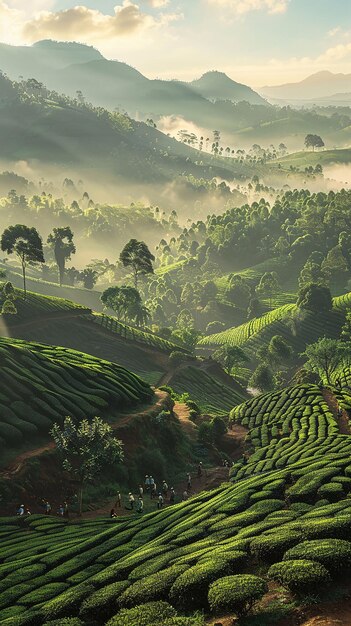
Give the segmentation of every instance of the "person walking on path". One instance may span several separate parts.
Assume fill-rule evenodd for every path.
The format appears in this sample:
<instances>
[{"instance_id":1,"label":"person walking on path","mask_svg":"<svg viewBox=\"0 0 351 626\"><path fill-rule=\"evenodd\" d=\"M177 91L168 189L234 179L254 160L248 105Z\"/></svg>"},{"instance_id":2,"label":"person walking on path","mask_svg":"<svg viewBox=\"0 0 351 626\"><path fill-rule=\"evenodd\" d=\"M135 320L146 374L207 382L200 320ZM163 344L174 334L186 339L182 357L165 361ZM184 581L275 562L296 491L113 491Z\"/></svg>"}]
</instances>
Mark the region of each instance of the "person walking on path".
<instances>
[{"instance_id":1,"label":"person walking on path","mask_svg":"<svg viewBox=\"0 0 351 626\"><path fill-rule=\"evenodd\" d=\"M135 499L132 493L130 492L129 492L128 496L128 500L130 507L129 505L129 510L134 510L134 507Z\"/></svg>"},{"instance_id":2,"label":"person walking on path","mask_svg":"<svg viewBox=\"0 0 351 626\"><path fill-rule=\"evenodd\" d=\"M69 511L68 502L66 501L64 501L64 518L65 516L68 520L69 518Z\"/></svg>"},{"instance_id":3,"label":"person walking on path","mask_svg":"<svg viewBox=\"0 0 351 626\"><path fill-rule=\"evenodd\" d=\"M167 497L168 493L168 485L166 481L164 480L163 479L162 488L162 492L164 497Z\"/></svg>"},{"instance_id":4,"label":"person walking on path","mask_svg":"<svg viewBox=\"0 0 351 626\"><path fill-rule=\"evenodd\" d=\"M170 504L174 504L175 500L175 492L173 487L171 487L170 494Z\"/></svg>"},{"instance_id":5,"label":"person walking on path","mask_svg":"<svg viewBox=\"0 0 351 626\"><path fill-rule=\"evenodd\" d=\"M19 516L23 516L25 513L25 508L24 504L21 504L19 508L18 509L16 514Z\"/></svg>"},{"instance_id":6,"label":"person walking on path","mask_svg":"<svg viewBox=\"0 0 351 626\"><path fill-rule=\"evenodd\" d=\"M60 504L57 514L59 515L57 516L63 517L64 515L65 510L63 504Z\"/></svg>"},{"instance_id":7,"label":"person walking on path","mask_svg":"<svg viewBox=\"0 0 351 626\"><path fill-rule=\"evenodd\" d=\"M139 496L137 504L137 512L142 514L144 505L143 498L141 496Z\"/></svg>"},{"instance_id":8,"label":"person walking on path","mask_svg":"<svg viewBox=\"0 0 351 626\"><path fill-rule=\"evenodd\" d=\"M110 512L110 516L111 520L113 518L117 518L117 516L114 508L112 508Z\"/></svg>"},{"instance_id":9,"label":"person walking on path","mask_svg":"<svg viewBox=\"0 0 351 626\"><path fill-rule=\"evenodd\" d=\"M188 493L186 489L183 493L183 501L186 501L188 498Z\"/></svg>"},{"instance_id":10,"label":"person walking on path","mask_svg":"<svg viewBox=\"0 0 351 626\"><path fill-rule=\"evenodd\" d=\"M158 496L157 508L160 509L163 507L164 499L161 493L159 493Z\"/></svg>"},{"instance_id":11,"label":"person walking on path","mask_svg":"<svg viewBox=\"0 0 351 626\"><path fill-rule=\"evenodd\" d=\"M144 490L141 484L140 483L138 490L139 488L139 497L143 499L143 496Z\"/></svg>"},{"instance_id":12,"label":"person walking on path","mask_svg":"<svg viewBox=\"0 0 351 626\"><path fill-rule=\"evenodd\" d=\"M51 513L52 508L49 502L47 501L45 501L45 515L50 515Z\"/></svg>"},{"instance_id":13,"label":"person walking on path","mask_svg":"<svg viewBox=\"0 0 351 626\"><path fill-rule=\"evenodd\" d=\"M154 482L152 486L150 495L151 499L154 499L157 495L157 486L155 482Z\"/></svg>"},{"instance_id":14,"label":"person walking on path","mask_svg":"<svg viewBox=\"0 0 351 626\"><path fill-rule=\"evenodd\" d=\"M187 491L189 492L191 489L192 484L191 481L191 475L188 471L187 476Z\"/></svg>"},{"instance_id":15,"label":"person walking on path","mask_svg":"<svg viewBox=\"0 0 351 626\"><path fill-rule=\"evenodd\" d=\"M121 502L122 498L121 500L121 494L119 490L117 493L115 505L115 508L121 508L122 504Z\"/></svg>"},{"instance_id":16,"label":"person walking on path","mask_svg":"<svg viewBox=\"0 0 351 626\"><path fill-rule=\"evenodd\" d=\"M202 475L202 470L203 470L202 466L202 462L199 462L197 470L197 474L199 479L201 479Z\"/></svg>"},{"instance_id":17,"label":"person walking on path","mask_svg":"<svg viewBox=\"0 0 351 626\"><path fill-rule=\"evenodd\" d=\"M154 480L153 476L150 475L149 479L150 483L150 491L152 491L155 484L155 480Z\"/></svg>"},{"instance_id":18,"label":"person walking on path","mask_svg":"<svg viewBox=\"0 0 351 626\"><path fill-rule=\"evenodd\" d=\"M145 478L145 487L146 491L149 491L150 490L151 484L149 475L146 475Z\"/></svg>"}]
</instances>

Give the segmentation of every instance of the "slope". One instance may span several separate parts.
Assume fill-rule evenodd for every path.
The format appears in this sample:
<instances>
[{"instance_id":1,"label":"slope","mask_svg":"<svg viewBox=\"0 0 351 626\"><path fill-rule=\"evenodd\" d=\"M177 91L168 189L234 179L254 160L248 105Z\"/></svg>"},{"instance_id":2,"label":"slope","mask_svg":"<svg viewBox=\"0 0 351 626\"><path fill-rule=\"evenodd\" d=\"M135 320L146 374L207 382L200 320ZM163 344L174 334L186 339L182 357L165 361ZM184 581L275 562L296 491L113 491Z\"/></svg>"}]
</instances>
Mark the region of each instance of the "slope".
<instances>
[{"instance_id":1,"label":"slope","mask_svg":"<svg viewBox=\"0 0 351 626\"><path fill-rule=\"evenodd\" d=\"M251 410L255 427L262 437L256 437L258 447L247 464L243 462L233 468L231 485L225 484L209 493L205 491L182 503L148 515L113 520L101 519L70 523L37 515L26 518L5 518L1 520L2 551L0 605L0 618L5 626L27 626L77 616L83 623L146 626L166 621L166 617L199 609L209 613L207 595L210 584L226 576L249 572L258 575L270 584L275 579L286 589L285 595L275 587L275 597L280 605L278 616L285 617L300 603L312 592L317 596L331 585L338 589L341 571L344 577L349 574L351 562L351 505L347 495L351 489L350 466L351 436L338 434L338 424L319 388L302 386L285 390L270 399L264 396L240 408L233 417L242 423ZM264 623L270 600L267 595L267 602L256 609L257 619ZM204 623L199 616L196 621L173 620L175 624L200 625ZM285 407L286 419L282 426L280 414L273 412L277 406ZM224 615L221 606L214 604L212 619ZM232 597L226 615L236 614L237 605ZM265 424L273 436L268 445L264 442ZM248 579L229 579L233 585L248 584ZM274 435L283 426L286 433Z\"/></svg>"},{"instance_id":2,"label":"slope","mask_svg":"<svg viewBox=\"0 0 351 626\"><path fill-rule=\"evenodd\" d=\"M267 102L253 90L247 86L236 82L227 76L225 73L217 71L209 71L201 76L200 78L189 83L192 89L207 99L214 101L215 100L228 100L235 102L245 101L251 104L260 105L267 105Z\"/></svg>"},{"instance_id":3,"label":"slope","mask_svg":"<svg viewBox=\"0 0 351 626\"><path fill-rule=\"evenodd\" d=\"M137 404L150 402L153 393L148 385L138 377L119 366L67 348L27 342L1 337L0 348L2 364L2 373L0 387L1 412L0 435L0 445L3 451L16 447L23 441L33 440L38 436L47 436L53 422L62 422L65 415L69 414L75 418L81 419L99 414L106 417L117 415L123 408Z\"/></svg>"}]
</instances>

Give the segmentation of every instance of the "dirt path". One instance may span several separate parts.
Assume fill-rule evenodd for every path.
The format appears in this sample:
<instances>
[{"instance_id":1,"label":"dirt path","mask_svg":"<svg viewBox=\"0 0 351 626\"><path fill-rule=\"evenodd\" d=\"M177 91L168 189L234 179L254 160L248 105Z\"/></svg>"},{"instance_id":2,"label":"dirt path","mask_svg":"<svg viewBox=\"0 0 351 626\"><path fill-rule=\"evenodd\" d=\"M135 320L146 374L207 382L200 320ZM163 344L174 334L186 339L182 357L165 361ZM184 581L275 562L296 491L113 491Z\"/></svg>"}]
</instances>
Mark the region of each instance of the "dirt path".
<instances>
[{"instance_id":1,"label":"dirt path","mask_svg":"<svg viewBox=\"0 0 351 626\"><path fill-rule=\"evenodd\" d=\"M187 405L183 403L176 402L173 409L174 413L179 420L182 428L192 441L195 441L197 438L197 433L198 429L196 425L191 421L190 416L190 411Z\"/></svg>"},{"instance_id":2,"label":"dirt path","mask_svg":"<svg viewBox=\"0 0 351 626\"><path fill-rule=\"evenodd\" d=\"M139 411L121 415L116 422L110 424L111 428L115 431L126 426L137 417L150 416L157 413L157 411L161 411L168 405L168 393L156 389L154 403L143 411ZM48 443L40 447L22 453L13 459L9 465L0 472L0 478L8 479L9 480L21 471L29 459L35 458L40 456L47 452L54 450L55 446L54 442L48 442Z\"/></svg>"},{"instance_id":3,"label":"dirt path","mask_svg":"<svg viewBox=\"0 0 351 626\"><path fill-rule=\"evenodd\" d=\"M350 435L351 431L349 423L349 417L346 411L343 408L340 416L338 412L339 406L337 398L331 390L326 387L323 391L323 396L330 410L337 421L339 426L339 430L341 434L346 434Z\"/></svg>"}]
</instances>

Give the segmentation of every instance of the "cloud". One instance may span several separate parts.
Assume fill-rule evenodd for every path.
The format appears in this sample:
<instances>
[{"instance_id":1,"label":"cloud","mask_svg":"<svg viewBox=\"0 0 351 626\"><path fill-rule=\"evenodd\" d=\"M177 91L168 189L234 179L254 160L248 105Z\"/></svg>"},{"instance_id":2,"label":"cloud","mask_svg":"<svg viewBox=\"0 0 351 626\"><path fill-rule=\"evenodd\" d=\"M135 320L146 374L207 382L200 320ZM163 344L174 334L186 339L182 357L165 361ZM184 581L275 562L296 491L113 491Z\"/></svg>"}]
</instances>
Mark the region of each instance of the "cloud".
<instances>
[{"instance_id":1,"label":"cloud","mask_svg":"<svg viewBox=\"0 0 351 626\"><path fill-rule=\"evenodd\" d=\"M147 4L153 8L161 8L166 6L169 4L170 0L144 0L146 3Z\"/></svg>"},{"instance_id":2,"label":"cloud","mask_svg":"<svg viewBox=\"0 0 351 626\"><path fill-rule=\"evenodd\" d=\"M322 62L338 61L349 57L349 55L351 59L351 41L346 43L337 45L329 48L320 56L318 60Z\"/></svg>"},{"instance_id":3,"label":"cloud","mask_svg":"<svg viewBox=\"0 0 351 626\"><path fill-rule=\"evenodd\" d=\"M276 14L283 13L287 10L290 0L207 0L209 3L218 7L226 8L235 14L240 15L255 11L265 11L271 14Z\"/></svg>"},{"instance_id":4,"label":"cloud","mask_svg":"<svg viewBox=\"0 0 351 626\"><path fill-rule=\"evenodd\" d=\"M123 0L122 4L114 7L114 14L110 15L84 6L77 6L57 12L42 11L33 19L26 22L23 27L23 35L25 39L32 42L45 38L53 38L63 40L70 40L79 38L81 40L106 40L135 34L147 30L164 26L180 17L176 14L160 14L156 17L143 12L138 5L129 0Z\"/></svg>"}]
</instances>

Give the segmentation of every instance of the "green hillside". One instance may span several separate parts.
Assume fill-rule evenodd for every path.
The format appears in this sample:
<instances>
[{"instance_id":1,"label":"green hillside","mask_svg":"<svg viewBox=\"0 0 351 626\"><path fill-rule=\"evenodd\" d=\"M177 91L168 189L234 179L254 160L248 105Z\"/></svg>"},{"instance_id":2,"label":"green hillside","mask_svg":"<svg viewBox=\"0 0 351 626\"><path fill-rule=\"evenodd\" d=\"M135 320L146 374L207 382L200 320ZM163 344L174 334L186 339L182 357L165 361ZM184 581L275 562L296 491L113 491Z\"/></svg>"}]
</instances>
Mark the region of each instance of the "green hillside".
<instances>
[{"instance_id":1,"label":"green hillside","mask_svg":"<svg viewBox=\"0 0 351 626\"><path fill-rule=\"evenodd\" d=\"M338 423L320 389L315 386L298 386L248 402L234 411L231 418L249 428L248 444L256 449L247 463L237 463L232 470L232 482L210 492L203 492L187 501L155 513L118 520L94 520L70 523L37 515L23 519L5 518L1 520L2 552L0 606L1 623L22 626L35 623L39 625L69 617L78 617L84 623L117 625L150 626L169 616L181 615L200 608L209 613L207 594L212 608L211 617L237 613L239 606L229 589L214 600L214 584L224 591L227 575L232 585L249 583L243 572L258 576L266 582L277 580L287 591L277 590L278 598L286 598L275 610L275 618L294 618L294 593L300 598L340 584L339 573L348 574L351 564L351 505L347 495L351 489L350 466L351 436L339 434ZM256 609L257 619L265 620L270 610L269 601ZM342 406L350 407L348 396L341 391L339 395ZM180 624L204 624L200 617L192 621L179 621ZM254 578L256 586L262 584L262 595L268 587Z\"/></svg>"},{"instance_id":2,"label":"green hillside","mask_svg":"<svg viewBox=\"0 0 351 626\"><path fill-rule=\"evenodd\" d=\"M329 149L315 152L311 151L303 151L283 157L274 162L280 164L282 168L289 169L291 166L301 168L318 165L327 166L341 164L347 164L351 163L351 149L347 148L348 149L337 149L331 150Z\"/></svg>"},{"instance_id":3,"label":"green hillside","mask_svg":"<svg viewBox=\"0 0 351 626\"><path fill-rule=\"evenodd\" d=\"M77 419L102 415L108 418L116 415L124 408L151 401L153 393L148 385L135 375L115 364L66 348L11 339L1 338L0 343L2 370L0 389L1 411L0 434L0 444L3 450L17 447L22 442L33 442L38 435L47 435L54 422L62 422L64 417L68 414Z\"/></svg>"}]
</instances>

